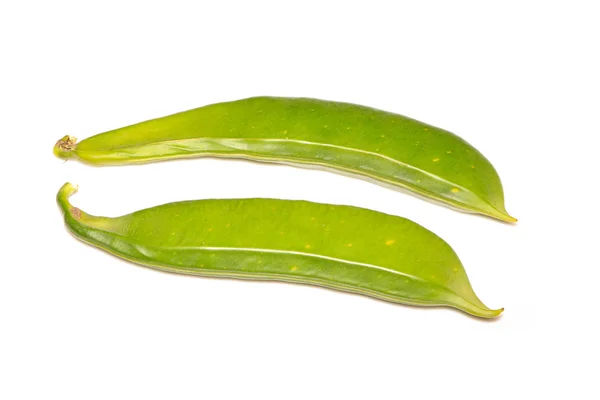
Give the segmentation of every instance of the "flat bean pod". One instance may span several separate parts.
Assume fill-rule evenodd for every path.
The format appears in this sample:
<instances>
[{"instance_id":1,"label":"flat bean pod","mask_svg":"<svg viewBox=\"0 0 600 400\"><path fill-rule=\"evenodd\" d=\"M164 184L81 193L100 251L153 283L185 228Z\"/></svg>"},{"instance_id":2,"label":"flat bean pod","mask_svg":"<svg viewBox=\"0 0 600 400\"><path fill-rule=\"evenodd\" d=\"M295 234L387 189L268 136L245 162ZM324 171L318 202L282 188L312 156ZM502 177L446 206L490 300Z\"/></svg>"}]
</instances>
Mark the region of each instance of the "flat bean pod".
<instances>
[{"instance_id":1,"label":"flat bean pod","mask_svg":"<svg viewBox=\"0 0 600 400\"><path fill-rule=\"evenodd\" d=\"M115 218L92 216L71 205L68 198L77 188L67 182L59 191L57 200L64 214L66 226L77 238L127 260L158 269L182 274L294 282L321 286L365 295L393 302L415 305L450 306L479 317L491 318L499 315L503 309L492 310L485 306L474 293L461 262L450 246L436 235L410 220L366 209L301 201L266 199L226 199L187 201L162 205Z\"/></svg>"},{"instance_id":2,"label":"flat bean pod","mask_svg":"<svg viewBox=\"0 0 600 400\"><path fill-rule=\"evenodd\" d=\"M396 186L466 211L484 214L505 221L516 222L505 210L502 184L494 168L482 154L461 138L449 132L400 115L358 105L304 98L257 97L237 101L215 104L144 122L96 135L77 143L74 137L66 136L57 142L53 152L60 158L73 158L92 165L113 165L148 162L176 158L209 156L236 158L328 168L357 175Z\"/></svg>"}]
</instances>

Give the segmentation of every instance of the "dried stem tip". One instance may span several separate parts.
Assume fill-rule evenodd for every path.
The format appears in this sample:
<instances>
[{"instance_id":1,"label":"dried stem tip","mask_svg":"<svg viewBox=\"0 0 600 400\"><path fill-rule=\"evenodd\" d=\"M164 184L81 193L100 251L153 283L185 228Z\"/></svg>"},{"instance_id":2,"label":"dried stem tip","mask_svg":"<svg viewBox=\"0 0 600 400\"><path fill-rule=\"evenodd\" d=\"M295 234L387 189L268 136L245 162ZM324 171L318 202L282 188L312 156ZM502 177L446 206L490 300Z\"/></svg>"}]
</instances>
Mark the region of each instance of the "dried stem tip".
<instances>
[{"instance_id":1,"label":"dried stem tip","mask_svg":"<svg viewBox=\"0 0 600 400\"><path fill-rule=\"evenodd\" d=\"M73 151L76 147L77 138L72 136L67 135L62 138L56 142L53 151L55 155L59 158L64 159L68 159L73 155Z\"/></svg>"}]
</instances>

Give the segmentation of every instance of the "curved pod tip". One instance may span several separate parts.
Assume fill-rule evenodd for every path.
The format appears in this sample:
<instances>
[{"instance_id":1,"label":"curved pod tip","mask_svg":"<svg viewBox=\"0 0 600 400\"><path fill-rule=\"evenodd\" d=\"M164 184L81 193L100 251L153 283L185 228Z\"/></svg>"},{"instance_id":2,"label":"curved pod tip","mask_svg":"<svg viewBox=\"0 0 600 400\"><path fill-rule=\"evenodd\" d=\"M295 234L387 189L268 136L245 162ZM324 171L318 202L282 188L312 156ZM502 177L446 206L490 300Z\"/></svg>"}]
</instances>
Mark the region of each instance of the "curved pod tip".
<instances>
[{"instance_id":1,"label":"curved pod tip","mask_svg":"<svg viewBox=\"0 0 600 400\"><path fill-rule=\"evenodd\" d=\"M71 206L68 200L70 196L78 191L78 185L67 182L60 188L57 194L57 201L64 213L71 213Z\"/></svg>"},{"instance_id":2,"label":"curved pod tip","mask_svg":"<svg viewBox=\"0 0 600 400\"><path fill-rule=\"evenodd\" d=\"M513 217L505 211L499 211L495 212L491 212L490 215L491 216L500 220L504 222L513 223L519 222L518 221L518 219Z\"/></svg>"},{"instance_id":3,"label":"curved pod tip","mask_svg":"<svg viewBox=\"0 0 600 400\"><path fill-rule=\"evenodd\" d=\"M475 293L471 289L471 295L461 298L454 300L453 305L454 307L471 315L477 317L489 319L497 318L504 312L504 308L493 309L489 308L479 299Z\"/></svg>"},{"instance_id":4,"label":"curved pod tip","mask_svg":"<svg viewBox=\"0 0 600 400\"><path fill-rule=\"evenodd\" d=\"M73 194L77 192L79 188L77 184L73 184L69 182L67 182L59 189L58 196L61 197L69 197Z\"/></svg>"},{"instance_id":5,"label":"curved pod tip","mask_svg":"<svg viewBox=\"0 0 600 400\"><path fill-rule=\"evenodd\" d=\"M475 313L468 310L466 311L469 313L473 315L473 316L490 319L496 318L500 316L504 312L504 308L500 308L494 310L490 309L484 310L479 310Z\"/></svg>"}]
</instances>

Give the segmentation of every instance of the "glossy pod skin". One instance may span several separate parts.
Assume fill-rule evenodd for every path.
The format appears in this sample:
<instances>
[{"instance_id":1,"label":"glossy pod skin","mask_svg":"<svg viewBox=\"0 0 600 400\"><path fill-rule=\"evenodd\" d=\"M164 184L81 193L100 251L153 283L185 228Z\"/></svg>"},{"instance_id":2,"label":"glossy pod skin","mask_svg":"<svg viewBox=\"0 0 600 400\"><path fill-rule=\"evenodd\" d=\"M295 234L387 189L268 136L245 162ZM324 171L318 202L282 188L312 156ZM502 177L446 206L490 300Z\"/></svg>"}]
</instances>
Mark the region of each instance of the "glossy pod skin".
<instances>
[{"instance_id":1,"label":"glossy pod skin","mask_svg":"<svg viewBox=\"0 0 600 400\"><path fill-rule=\"evenodd\" d=\"M475 296L460 260L450 246L436 235L410 220L356 207L323 204L304 201L267 199L230 199L187 201L162 205L115 218L92 216L71 205L68 199L77 189L67 182L59 191L57 199L65 218L66 226L77 238L122 258L157 269L183 274L292 282L316 285L366 295L393 302L415 305L450 306L479 317L490 318L498 316L503 310L490 310Z\"/></svg>"},{"instance_id":2,"label":"glossy pod skin","mask_svg":"<svg viewBox=\"0 0 600 400\"><path fill-rule=\"evenodd\" d=\"M96 135L77 143L74 137L66 136L57 142L53 152L62 159L73 158L92 165L115 165L148 162L176 158L209 156L236 158L327 168L369 178L408 190L465 211L483 214L508 222L516 222L505 210L502 184L494 168L482 154L461 138L449 132L400 115L352 104L304 98L256 97L237 101L215 104L144 122Z\"/></svg>"}]
</instances>

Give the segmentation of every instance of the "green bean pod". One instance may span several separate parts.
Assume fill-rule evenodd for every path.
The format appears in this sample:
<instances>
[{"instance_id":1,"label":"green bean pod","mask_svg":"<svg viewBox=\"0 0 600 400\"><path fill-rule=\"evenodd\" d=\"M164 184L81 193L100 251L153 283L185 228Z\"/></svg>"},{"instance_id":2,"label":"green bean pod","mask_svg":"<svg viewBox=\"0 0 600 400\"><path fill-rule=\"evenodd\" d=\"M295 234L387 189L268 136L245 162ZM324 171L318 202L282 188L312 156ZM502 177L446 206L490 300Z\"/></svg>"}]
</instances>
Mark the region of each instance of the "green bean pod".
<instances>
[{"instance_id":1,"label":"green bean pod","mask_svg":"<svg viewBox=\"0 0 600 400\"><path fill-rule=\"evenodd\" d=\"M77 238L122 258L153 268L182 274L249 279L287 281L321 286L365 295L393 302L415 305L454 307L475 316L489 318L498 316L503 310L488 309L474 293L461 262L450 246L436 235L410 220L366 209L301 201L266 199L226 199L187 201L162 205L115 218L92 216L71 205L68 199L77 189L67 182L59 191L57 200L64 214L66 226Z\"/></svg>"},{"instance_id":2,"label":"green bean pod","mask_svg":"<svg viewBox=\"0 0 600 400\"><path fill-rule=\"evenodd\" d=\"M57 142L53 152L62 159L73 158L92 165L115 165L148 162L176 158L209 156L237 158L326 168L345 172L393 185L466 211L484 214L508 222L516 222L505 210L502 184L493 166L479 151L457 136L449 132L400 115L352 104L303 98L256 97L237 101L215 104L144 122L96 135L77 143L74 137L66 136Z\"/></svg>"}]
</instances>

